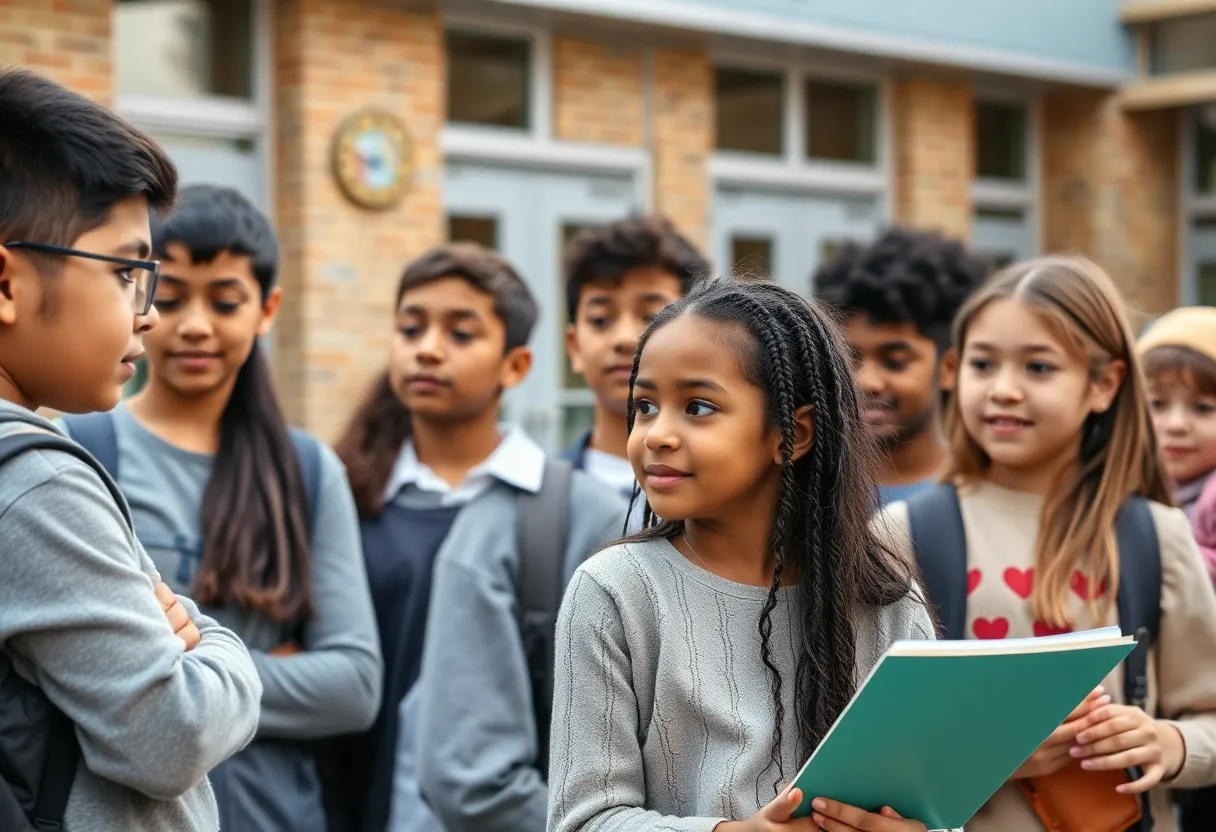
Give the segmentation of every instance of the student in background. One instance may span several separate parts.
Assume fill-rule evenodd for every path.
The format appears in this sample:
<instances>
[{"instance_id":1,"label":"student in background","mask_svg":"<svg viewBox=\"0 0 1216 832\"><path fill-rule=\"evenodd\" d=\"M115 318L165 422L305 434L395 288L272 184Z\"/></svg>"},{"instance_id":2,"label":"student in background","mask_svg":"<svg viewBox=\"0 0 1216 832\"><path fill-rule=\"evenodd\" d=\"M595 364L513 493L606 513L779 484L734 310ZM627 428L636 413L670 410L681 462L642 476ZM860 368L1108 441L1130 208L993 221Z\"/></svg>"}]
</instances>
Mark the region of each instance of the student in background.
<instances>
[{"instance_id":1,"label":"student in background","mask_svg":"<svg viewBox=\"0 0 1216 832\"><path fill-rule=\"evenodd\" d=\"M277 239L266 217L232 189L197 185L183 189L178 211L153 227L154 250L163 263L155 301L162 320L145 338L149 371L146 388L107 414L65 420L68 431L103 460L105 440L113 442L116 478L132 508L136 531L166 582L238 633L252 654L264 690L257 737L247 748L211 772L225 832L323 832L325 825L321 793L310 740L366 728L377 712L381 679L380 656L352 498L338 457L309 436L289 430L272 387L270 363L258 339L270 332L279 304Z\"/></svg>"},{"instance_id":2,"label":"student in background","mask_svg":"<svg viewBox=\"0 0 1216 832\"><path fill-rule=\"evenodd\" d=\"M1216 477L1211 476L1216 467L1216 307L1184 307L1161 316L1142 336L1137 347L1143 360L1154 427L1175 503L1186 512L1210 576L1216 581ZM1178 792L1183 807L1181 827L1187 832L1216 829L1216 789Z\"/></svg>"},{"instance_id":3,"label":"student in background","mask_svg":"<svg viewBox=\"0 0 1216 832\"><path fill-rule=\"evenodd\" d=\"M25 451L5 462L0 480L0 717L0 828L31 829L32 806L22 803L28 817L14 820L12 787L25 785L19 800L57 790L66 801L66 814L43 815L38 828L73 830L173 830L215 832L220 822L207 772L247 744L256 729L262 686L248 652L236 635L169 590L129 525L126 504L97 467L35 411L42 407L75 414L115 407L159 315L151 303L158 270L152 256L149 211L169 211L177 190L176 170L160 148L104 108L37 75L19 70L0 70L0 307L0 446L36 434L68 447ZM49 706L66 717L67 777L47 779L49 760L64 761L45 737L49 724L29 721Z\"/></svg>"},{"instance_id":4,"label":"student in background","mask_svg":"<svg viewBox=\"0 0 1216 832\"><path fill-rule=\"evenodd\" d=\"M897 817L889 808L875 815L814 794L814 816L790 821L802 793L781 791L817 746L881 654L898 638L933 639L933 625L907 566L883 548L868 528L871 445L865 437L843 338L821 310L779 285L721 280L705 284L657 315L640 342L629 417L629 459L645 494L644 531L598 553L577 571L559 613L548 829L554 832L619 829L635 832L756 832L779 829L890 832L924 830L922 823Z\"/></svg>"},{"instance_id":5,"label":"student in background","mask_svg":"<svg viewBox=\"0 0 1216 832\"><path fill-rule=\"evenodd\" d=\"M1051 257L1011 266L974 294L957 316L952 343L962 358L949 415L950 456L943 486L890 506L875 522L907 558L917 557L949 638L1030 637L1115 624L1133 632L1157 618L1148 655L1138 652L1106 681L1104 695L1089 697L967 825L968 832L1036 832L1047 825L1022 792L1027 781L1041 791L1046 778L1068 778L1077 800L1110 806L1148 794L1143 811L1154 832L1176 830L1168 790L1216 784L1216 599L1183 512L1171 508L1149 420L1149 401L1124 305L1110 278L1097 265L1079 258ZM923 529L947 528L961 516L959 539L928 544ZM958 598L941 593L952 580L933 577L957 569ZM1137 779L1129 780L1123 770L1135 767Z\"/></svg>"},{"instance_id":6,"label":"student in background","mask_svg":"<svg viewBox=\"0 0 1216 832\"><path fill-rule=\"evenodd\" d=\"M629 376L637 343L647 324L659 310L685 294L695 281L708 274L709 264L688 239L681 235L667 219L655 216L629 218L579 233L568 246L565 262L568 325L565 339L572 370L582 375L595 397L593 426L566 451L564 458L630 498L636 482L626 455L626 414Z\"/></svg>"},{"instance_id":7,"label":"student in background","mask_svg":"<svg viewBox=\"0 0 1216 832\"><path fill-rule=\"evenodd\" d=\"M527 345L539 312L528 287L504 257L472 243L455 243L434 248L407 267L397 287L393 337L387 373L377 381L337 448L347 467L362 519L364 546L386 661L383 707L374 727L335 752L343 773L333 792L341 798L333 827L382 832L392 813L391 829L538 832L544 827L545 774L536 767L547 740L533 720L531 680L516 612L521 555L516 546L520 500L544 494L556 469L520 427L499 424L501 396L524 380L533 360ZM568 525L564 575L622 529L625 503L615 492L575 471L563 496Z\"/></svg>"},{"instance_id":8,"label":"student in background","mask_svg":"<svg viewBox=\"0 0 1216 832\"><path fill-rule=\"evenodd\" d=\"M988 263L968 252L963 244L936 233L897 228L888 231L872 244L849 243L813 276L814 295L845 315L846 332L853 351L855 379L867 396L862 415L867 427L886 453L878 477L881 504L905 498L933 485L948 452L940 412L951 324L957 309L988 276Z\"/></svg>"}]
</instances>

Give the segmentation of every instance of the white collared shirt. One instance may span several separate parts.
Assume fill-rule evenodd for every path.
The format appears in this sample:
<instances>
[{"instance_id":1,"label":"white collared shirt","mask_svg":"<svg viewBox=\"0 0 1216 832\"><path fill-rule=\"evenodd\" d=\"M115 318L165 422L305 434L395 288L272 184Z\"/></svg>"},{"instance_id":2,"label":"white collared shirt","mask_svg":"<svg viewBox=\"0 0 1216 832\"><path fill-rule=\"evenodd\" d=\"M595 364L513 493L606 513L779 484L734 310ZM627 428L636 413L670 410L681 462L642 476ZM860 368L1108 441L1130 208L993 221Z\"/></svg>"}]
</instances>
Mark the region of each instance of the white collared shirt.
<instances>
[{"instance_id":1,"label":"white collared shirt","mask_svg":"<svg viewBox=\"0 0 1216 832\"><path fill-rule=\"evenodd\" d=\"M502 438L499 444L487 458L470 470L460 484L453 487L418 460L412 439L405 442L396 461L385 491L385 502L392 500L402 488L412 485L422 491L441 494L443 506L462 506L479 496L497 480L531 493L539 492L543 478L545 463L544 451L519 426L504 425L499 427Z\"/></svg>"}]
</instances>

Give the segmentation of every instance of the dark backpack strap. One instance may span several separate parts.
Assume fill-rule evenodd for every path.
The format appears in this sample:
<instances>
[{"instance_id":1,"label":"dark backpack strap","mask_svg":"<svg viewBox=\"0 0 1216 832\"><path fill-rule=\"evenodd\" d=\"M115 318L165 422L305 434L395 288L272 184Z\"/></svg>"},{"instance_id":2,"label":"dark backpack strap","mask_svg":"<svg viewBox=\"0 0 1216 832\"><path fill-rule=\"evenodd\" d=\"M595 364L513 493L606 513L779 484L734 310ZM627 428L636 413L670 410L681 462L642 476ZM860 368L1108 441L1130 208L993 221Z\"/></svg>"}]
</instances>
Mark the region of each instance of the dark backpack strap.
<instances>
[{"instance_id":1,"label":"dark backpack strap","mask_svg":"<svg viewBox=\"0 0 1216 832\"><path fill-rule=\"evenodd\" d=\"M519 566L517 588L522 637L531 680L534 714L536 719L538 751L537 768L547 779L549 742L555 663L554 645L556 618L565 589L564 563L568 537L570 492L573 469L569 461L551 460L546 462L540 490L534 494L520 490L517 500L517 547Z\"/></svg>"},{"instance_id":2,"label":"dark backpack strap","mask_svg":"<svg viewBox=\"0 0 1216 832\"><path fill-rule=\"evenodd\" d=\"M1149 501L1142 497L1134 496L1126 502L1115 523L1120 572L1117 602L1120 624L1125 634L1136 635L1136 646L1125 660L1125 702L1141 708L1146 708L1148 685L1148 652L1159 633L1161 588L1162 583L1160 545ZM1137 829L1152 830L1152 816L1146 794L1142 800L1142 818ZM1128 775L1136 780L1140 775L1139 770L1131 770Z\"/></svg>"},{"instance_id":3,"label":"dark backpack strap","mask_svg":"<svg viewBox=\"0 0 1216 832\"><path fill-rule=\"evenodd\" d=\"M944 630L943 638L949 640L965 639L967 591L966 538L957 490L951 484L941 484L908 500L909 530L915 556L923 577L930 602L936 607L939 620Z\"/></svg>"},{"instance_id":4,"label":"dark backpack strap","mask_svg":"<svg viewBox=\"0 0 1216 832\"><path fill-rule=\"evenodd\" d=\"M295 428L290 428L290 435L300 467L308 502L310 528L318 514L320 498L321 478L321 455L319 442L315 438L303 431Z\"/></svg>"},{"instance_id":5,"label":"dark backpack strap","mask_svg":"<svg viewBox=\"0 0 1216 832\"><path fill-rule=\"evenodd\" d=\"M52 832L63 828L63 820L79 761L79 748L74 725L59 709L52 706L48 730L46 763L43 771L31 821L34 829L40 832Z\"/></svg>"},{"instance_id":6,"label":"dark backpack strap","mask_svg":"<svg viewBox=\"0 0 1216 832\"><path fill-rule=\"evenodd\" d=\"M96 412L86 414L62 416L62 420L74 441L86 448L108 473L112 479L118 480L118 452L116 432L112 414L108 412Z\"/></svg>"}]
</instances>

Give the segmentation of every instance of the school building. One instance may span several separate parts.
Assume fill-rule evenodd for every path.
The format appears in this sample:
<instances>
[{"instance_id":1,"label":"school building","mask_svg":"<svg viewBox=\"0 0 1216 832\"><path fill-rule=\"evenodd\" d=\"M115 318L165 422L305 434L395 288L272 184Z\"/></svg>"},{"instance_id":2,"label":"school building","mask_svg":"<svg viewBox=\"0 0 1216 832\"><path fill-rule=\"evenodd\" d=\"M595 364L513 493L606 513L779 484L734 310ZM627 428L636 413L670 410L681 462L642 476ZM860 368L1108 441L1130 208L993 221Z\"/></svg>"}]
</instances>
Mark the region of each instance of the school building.
<instances>
[{"instance_id":1,"label":"school building","mask_svg":"<svg viewBox=\"0 0 1216 832\"><path fill-rule=\"evenodd\" d=\"M1063 248L1099 257L1146 315L1197 300L1216 304L1216 0L443 0L0 0L0 63L30 65L104 102L155 136L174 156L186 181L216 181L240 188L274 216L282 236L286 300L272 347L282 392L291 418L332 439L385 359L395 283L406 260L446 238L471 238L497 246L520 266L544 306L534 373L506 409L551 449L587 424L589 395L565 369L559 252L571 231L633 212L661 210L708 250L720 270L742 259L805 291L815 266L845 238L866 238L891 221L940 229L1005 260Z\"/></svg>"}]
</instances>

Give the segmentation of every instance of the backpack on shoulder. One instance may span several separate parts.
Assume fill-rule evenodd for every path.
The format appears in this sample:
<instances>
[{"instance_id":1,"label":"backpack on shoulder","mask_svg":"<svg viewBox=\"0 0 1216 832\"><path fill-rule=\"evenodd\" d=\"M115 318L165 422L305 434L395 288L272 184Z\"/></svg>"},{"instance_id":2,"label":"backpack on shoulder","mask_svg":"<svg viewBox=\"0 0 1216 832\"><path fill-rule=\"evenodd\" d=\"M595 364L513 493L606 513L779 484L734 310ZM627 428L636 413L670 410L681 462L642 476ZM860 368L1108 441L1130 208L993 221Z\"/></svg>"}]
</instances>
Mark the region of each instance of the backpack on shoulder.
<instances>
[{"instance_id":1,"label":"backpack on shoulder","mask_svg":"<svg viewBox=\"0 0 1216 832\"><path fill-rule=\"evenodd\" d=\"M80 755L74 724L35 686L16 673L10 657L0 648L0 829L15 832L50 832L61 829ZM53 449L74 455L97 471L130 526L131 519L127 505L112 478L84 448L59 434L31 426L29 430L0 435L0 466L28 451Z\"/></svg>"},{"instance_id":2,"label":"backpack on shoulder","mask_svg":"<svg viewBox=\"0 0 1216 832\"><path fill-rule=\"evenodd\" d=\"M550 728L555 667L555 625L565 589L564 563L569 533L570 496L573 467L567 460L547 460L540 490L534 494L521 491L517 498L517 549L519 560L517 595L521 634L531 681L533 709L537 727L538 751L536 767L547 781Z\"/></svg>"},{"instance_id":3,"label":"backpack on shoulder","mask_svg":"<svg viewBox=\"0 0 1216 832\"><path fill-rule=\"evenodd\" d=\"M1136 647L1124 661L1125 702L1145 709L1148 689L1147 653L1157 636L1160 623L1161 569L1160 544L1148 499L1133 495L1122 508L1116 522L1116 538L1119 554L1120 572L1116 598L1120 625L1124 633L1136 635ZM946 640L965 639L967 592L967 556L966 539L958 494L954 485L942 484L907 501L910 534L916 559L924 580L930 603L935 606ZM1127 832L1149 832L1153 825L1147 794L1141 798L1141 818ZM1138 779L1140 772L1134 769L1128 772L1130 779Z\"/></svg>"}]
</instances>

